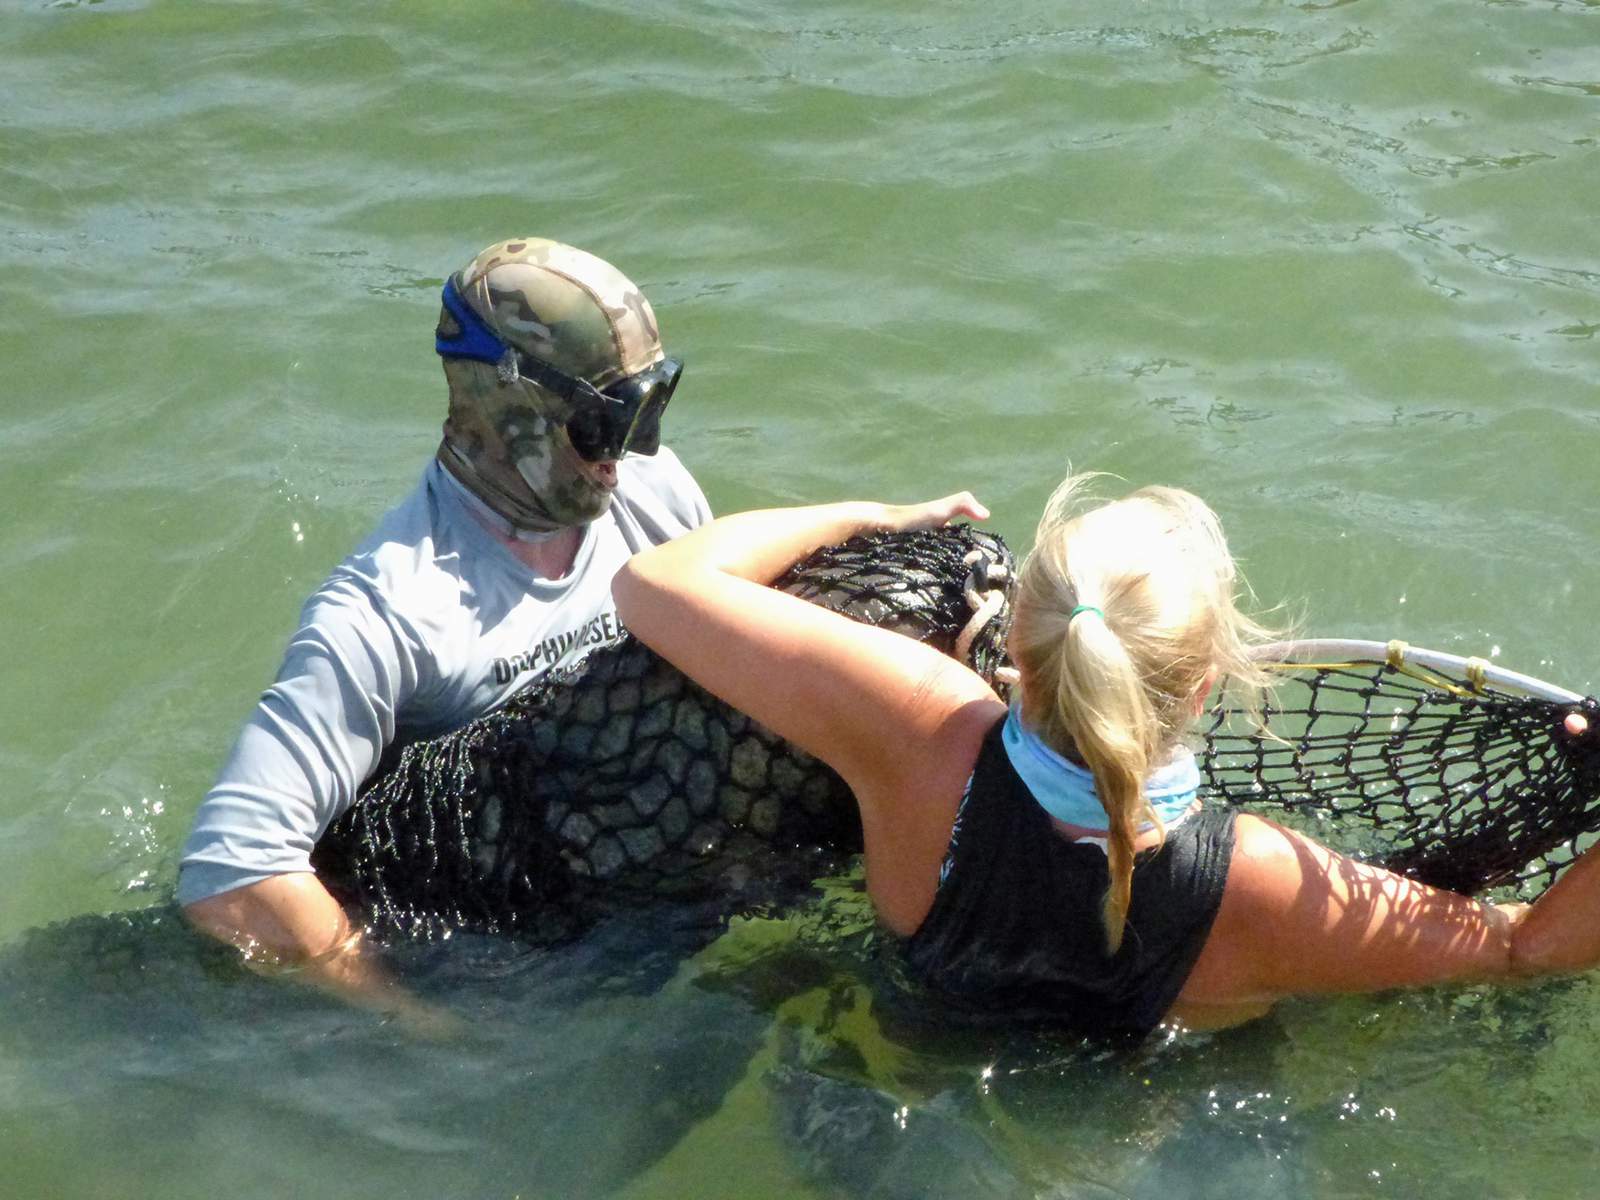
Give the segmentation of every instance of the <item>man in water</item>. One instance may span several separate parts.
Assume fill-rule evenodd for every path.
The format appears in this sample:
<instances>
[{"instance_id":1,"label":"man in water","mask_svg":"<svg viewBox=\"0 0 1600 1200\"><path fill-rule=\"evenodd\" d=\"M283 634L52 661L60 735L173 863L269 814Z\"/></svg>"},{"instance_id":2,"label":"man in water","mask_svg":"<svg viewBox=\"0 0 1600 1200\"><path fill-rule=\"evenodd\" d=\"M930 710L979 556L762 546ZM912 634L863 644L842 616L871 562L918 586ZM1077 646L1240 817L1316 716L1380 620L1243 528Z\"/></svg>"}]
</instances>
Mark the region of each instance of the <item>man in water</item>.
<instances>
[{"instance_id":1,"label":"man in water","mask_svg":"<svg viewBox=\"0 0 1600 1200\"><path fill-rule=\"evenodd\" d=\"M446 282L436 339L449 389L443 440L418 485L308 599L275 683L264 693L202 805L182 857L177 897L195 926L242 949L252 962L306 970L315 981L379 1007L408 1004L360 950L360 935L313 872L309 856L318 836L349 807L390 746L447 732L498 706L531 681L622 633L609 592L612 575L631 554L705 523L711 516L703 494L675 456L659 445L660 419L682 367L663 352L652 308L638 289L609 263L564 244L525 237L490 246Z\"/></svg>"}]
</instances>

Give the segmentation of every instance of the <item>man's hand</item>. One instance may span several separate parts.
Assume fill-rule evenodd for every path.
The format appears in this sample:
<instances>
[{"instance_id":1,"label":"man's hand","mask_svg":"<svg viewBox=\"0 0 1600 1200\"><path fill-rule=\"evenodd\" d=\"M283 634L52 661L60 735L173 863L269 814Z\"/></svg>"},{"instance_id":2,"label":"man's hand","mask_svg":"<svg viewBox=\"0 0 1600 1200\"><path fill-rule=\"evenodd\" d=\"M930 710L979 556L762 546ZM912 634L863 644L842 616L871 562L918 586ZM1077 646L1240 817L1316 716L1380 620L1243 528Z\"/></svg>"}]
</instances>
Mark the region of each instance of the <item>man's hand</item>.
<instances>
[{"instance_id":1,"label":"man's hand","mask_svg":"<svg viewBox=\"0 0 1600 1200\"><path fill-rule=\"evenodd\" d=\"M320 987L353 1004L394 1018L411 1033L435 1039L457 1033L460 1023L448 1011L422 1001L403 988L365 947L362 932L351 924L344 911L311 872L278 875L197 901L185 907L185 916L198 929L240 950L245 966L263 975L294 977Z\"/></svg>"}]
</instances>

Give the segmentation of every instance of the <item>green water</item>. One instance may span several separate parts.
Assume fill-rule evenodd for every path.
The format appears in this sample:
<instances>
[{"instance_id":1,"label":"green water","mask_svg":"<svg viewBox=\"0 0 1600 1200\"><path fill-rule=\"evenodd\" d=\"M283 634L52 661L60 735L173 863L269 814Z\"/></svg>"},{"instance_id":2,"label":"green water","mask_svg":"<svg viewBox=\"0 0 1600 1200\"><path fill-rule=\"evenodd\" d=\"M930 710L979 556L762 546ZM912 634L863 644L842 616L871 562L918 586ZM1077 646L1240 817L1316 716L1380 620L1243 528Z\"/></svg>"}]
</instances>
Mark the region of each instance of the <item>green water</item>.
<instances>
[{"instance_id":1,"label":"green water","mask_svg":"<svg viewBox=\"0 0 1600 1200\"><path fill-rule=\"evenodd\" d=\"M430 340L441 279L485 243L518 233L556 236L609 257L646 288L687 371L668 433L718 510L861 493L905 500L972 486L1017 545L1066 463L1187 486L1213 500L1262 599L1287 601L1315 634L1390 638L1477 654L1586 692L1600 688L1595 521L1600 457L1600 5L1590 2L1245 3L534 3L30 3L0 6L0 528L0 607L11 648L0 668L0 1194L19 1197L360 1196L1568 1196L1590 1192L1600 1159L1600 998L1591 982L1298 1004L1248 1030L1111 1059L1043 1039L995 1039L926 1027L892 1005L858 896L843 884L802 914L741 922L706 949L664 913L544 956L486 943L446 948L413 965L418 987L467 1018L469 1037L428 1045L288 986L254 979L187 937L167 909L179 843L235 729L270 676L303 596L414 480L437 438L444 394Z\"/></svg>"}]
</instances>

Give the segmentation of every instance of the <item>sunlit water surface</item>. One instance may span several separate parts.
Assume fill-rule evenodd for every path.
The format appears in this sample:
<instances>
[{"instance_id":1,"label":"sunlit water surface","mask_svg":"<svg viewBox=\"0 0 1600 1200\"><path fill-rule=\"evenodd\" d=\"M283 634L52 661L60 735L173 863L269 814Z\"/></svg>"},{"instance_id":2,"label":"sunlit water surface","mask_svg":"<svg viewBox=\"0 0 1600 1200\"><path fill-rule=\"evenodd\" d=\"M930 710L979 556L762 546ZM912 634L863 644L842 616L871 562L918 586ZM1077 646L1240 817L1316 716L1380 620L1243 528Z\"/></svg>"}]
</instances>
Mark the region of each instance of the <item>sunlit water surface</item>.
<instances>
[{"instance_id":1,"label":"sunlit water surface","mask_svg":"<svg viewBox=\"0 0 1600 1200\"><path fill-rule=\"evenodd\" d=\"M1600 187L1600 7L1592 3L1048 4L678 2L425 5L0 2L0 466L0 608L10 638L0 675L0 1138L8 1197L995 1196L1571 1196L1589 1192L1600 1160L1600 1002L1590 981L1297 1004L1245 1030L1112 1054L1033 1034L974 1034L928 1022L900 996L854 879L833 880L795 908L721 923L664 905L547 952L474 938L399 955L407 978L465 1022L457 1038L426 1042L284 982L259 979L185 933L169 904L179 843L234 730L271 674L303 595L413 481L436 441L443 393L430 339L441 279L484 243L518 233L553 235L604 254L645 286L688 369L668 430L718 509L859 495L906 499L972 486L1016 546L1066 463L1195 488L1218 507L1257 590L1321 634L1409 640L1497 661L1590 693L1597 688L1600 258L1592 201Z\"/></svg>"}]
</instances>

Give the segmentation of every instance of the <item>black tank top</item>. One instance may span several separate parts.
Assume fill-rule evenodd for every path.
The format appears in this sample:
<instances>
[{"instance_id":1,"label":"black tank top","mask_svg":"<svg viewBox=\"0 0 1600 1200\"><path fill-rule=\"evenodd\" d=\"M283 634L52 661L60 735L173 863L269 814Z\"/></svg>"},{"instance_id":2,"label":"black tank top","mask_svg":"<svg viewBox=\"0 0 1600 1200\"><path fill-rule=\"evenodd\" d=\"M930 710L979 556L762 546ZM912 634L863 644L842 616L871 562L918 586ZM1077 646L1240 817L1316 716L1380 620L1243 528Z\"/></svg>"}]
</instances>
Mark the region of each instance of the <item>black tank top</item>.
<instances>
[{"instance_id":1,"label":"black tank top","mask_svg":"<svg viewBox=\"0 0 1600 1200\"><path fill-rule=\"evenodd\" d=\"M1063 838L1013 768L1002 745L999 721L986 737L952 835L947 871L927 918L905 944L911 970L944 999L976 1015L1060 1024L1090 1036L1143 1036L1155 1027L1174 1001L1201 950L1219 908L1234 842L1234 813L1227 809L1203 809L1172 829L1161 846L1137 855L1128 920L1119 952L1108 955L1101 911L1109 880L1107 855L1096 845Z\"/></svg>"}]
</instances>

